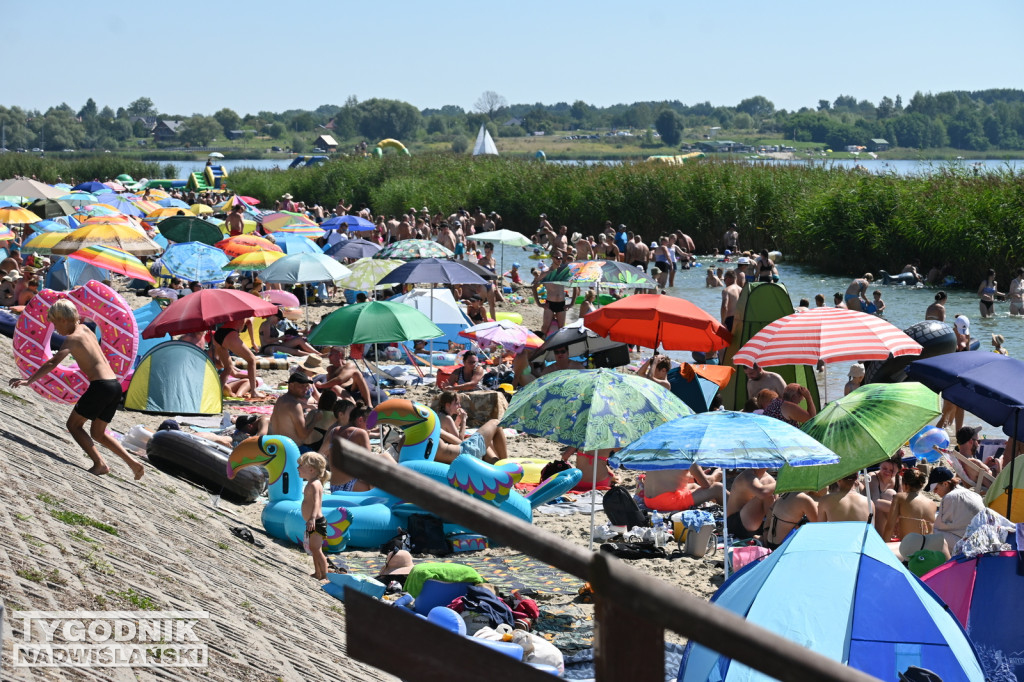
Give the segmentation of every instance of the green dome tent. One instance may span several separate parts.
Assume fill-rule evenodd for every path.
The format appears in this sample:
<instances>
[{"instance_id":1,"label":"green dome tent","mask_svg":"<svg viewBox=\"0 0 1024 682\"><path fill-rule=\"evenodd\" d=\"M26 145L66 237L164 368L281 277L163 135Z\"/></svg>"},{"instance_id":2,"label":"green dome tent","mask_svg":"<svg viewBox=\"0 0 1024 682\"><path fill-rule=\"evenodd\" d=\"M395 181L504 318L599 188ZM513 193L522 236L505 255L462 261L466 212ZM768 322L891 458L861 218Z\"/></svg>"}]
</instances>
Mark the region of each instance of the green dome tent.
<instances>
[{"instance_id":1,"label":"green dome tent","mask_svg":"<svg viewBox=\"0 0 1024 682\"><path fill-rule=\"evenodd\" d=\"M125 397L125 409L152 414L181 415L220 415L223 408L219 376L215 367L205 353L193 344L180 341L167 341L156 346L145 355L137 367Z\"/></svg>"}]
</instances>

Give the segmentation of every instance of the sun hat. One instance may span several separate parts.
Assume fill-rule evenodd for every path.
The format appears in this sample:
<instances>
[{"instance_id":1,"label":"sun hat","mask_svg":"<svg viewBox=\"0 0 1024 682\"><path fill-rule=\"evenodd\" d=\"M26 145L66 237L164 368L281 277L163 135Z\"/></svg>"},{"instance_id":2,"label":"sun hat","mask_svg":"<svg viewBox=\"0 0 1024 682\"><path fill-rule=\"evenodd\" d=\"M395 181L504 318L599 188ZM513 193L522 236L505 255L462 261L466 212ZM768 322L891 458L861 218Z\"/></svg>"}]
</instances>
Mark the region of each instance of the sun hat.
<instances>
[{"instance_id":1,"label":"sun hat","mask_svg":"<svg viewBox=\"0 0 1024 682\"><path fill-rule=\"evenodd\" d=\"M848 376L851 378L863 378L866 373L865 367L860 363L854 363L849 370Z\"/></svg>"},{"instance_id":2,"label":"sun hat","mask_svg":"<svg viewBox=\"0 0 1024 682\"><path fill-rule=\"evenodd\" d=\"M282 195L282 198L286 200L290 200L294 197L289 193L286 193Z\"/></svg>"},{"instance_id":3,"label":"sun hat","mask_svg":"<svg viewBox=\"0 0 1024 682\"><path fill-rule=\"evenodd\" d=\"M1005 343L1005 339L1003 335L999 334L992 334L992 342L994 346L1001 346Z\"/></svg>"},{"instance_id":4,"label":"sun hat","mask_svg":"<svg viewBox=\"0 0 1024 682\"><path fill-rule=\"evenodd\" d=\"M320 356L314 355L307 355L303 363L298 368L309 373L318 374L322 368L322 360Z\"/></svg>"},{"instance_id":5,"label":"sun hat","mask_svg":"<svg viewBox=\"0 0 1024 682\"><path fill-rule=\"evenodd\" d=\"M582 237L581 233L579 232L574 232L571 237L570 241L573 242L579 241Z\"/></svg>"}]
</instances>

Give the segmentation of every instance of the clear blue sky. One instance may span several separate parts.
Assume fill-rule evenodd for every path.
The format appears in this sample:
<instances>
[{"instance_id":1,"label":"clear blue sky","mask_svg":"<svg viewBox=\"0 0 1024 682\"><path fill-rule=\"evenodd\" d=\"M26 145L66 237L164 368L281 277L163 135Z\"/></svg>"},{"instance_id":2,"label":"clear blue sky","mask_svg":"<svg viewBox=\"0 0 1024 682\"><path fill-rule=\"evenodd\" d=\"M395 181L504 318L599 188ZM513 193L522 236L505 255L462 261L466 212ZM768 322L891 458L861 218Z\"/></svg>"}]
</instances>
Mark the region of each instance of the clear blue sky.
<instances>
[{"instance_id":1,"label":"clear blue sky","mask_svg":"<svg viewBox=\"0 0 1024 682\"><path fill-rule=\"evenodd\" d=\"M493 90L512 103L583 101L600 106L644 100L674 99L730 106L749 96L764 95L778 107L793 110L844 94L876 102L883 96L910 98L915 91L977 90L996 87L1024 89L1024 3L1020 0L845 0L591 1L564 0L466 1L384 0L380 2L231 0L191 3L136 2L116 3L57 0L5 0L2 13L6 28L0 51L6 77L0 104L42 109L64 101L77 110L90 97L115 109L145 95L165 114L211 113L226 105L241 114L344 103L347 96L397 98L421 108L455 104L470 110L482 91Z\"/></svg>"}]
</instances>

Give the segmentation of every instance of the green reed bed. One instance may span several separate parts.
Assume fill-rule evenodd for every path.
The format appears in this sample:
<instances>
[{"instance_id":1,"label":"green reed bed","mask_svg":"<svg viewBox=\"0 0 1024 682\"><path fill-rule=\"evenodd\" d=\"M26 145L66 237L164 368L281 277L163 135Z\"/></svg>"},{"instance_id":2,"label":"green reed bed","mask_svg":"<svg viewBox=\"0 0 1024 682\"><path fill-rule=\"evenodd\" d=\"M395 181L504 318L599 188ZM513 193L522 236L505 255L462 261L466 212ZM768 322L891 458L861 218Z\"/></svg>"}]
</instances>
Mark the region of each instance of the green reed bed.
<instances>
[{"instance_id":1,"label":"green reed bed","mask_svg":"<svg viewBox=\"0 0 1024 682\"><path fill-rule=\"evenodd\" d=\"M319 167L282 171L239 170L231 174L232 188L270 203L287 192L299 199L332 205L340 199L388 214L400 214L412 207L450 212L457 208L498 210L506 227L532 233L542 212L555 223L586 234L595 233L606 220L625 224L649 241L670 230L681 229L692 237L702 253L721 246L722 233L736 222L744 248L770 248L833 272L850 274L883 268L896 272L911 259L920 259L924 269L949 260L968 281L978 280L988 267L995 267L1005 282L1010 271L1024 263L1024 181L1010 170L976 176L950 168L923 178L868 174L852 170L806 166L748 165L709 159L681 166L644 163L609 166L562 165L510 158L467 159L442 154L378 159L339 159Z\"/></svg>"},{"instance_id":2,"label":"green reed bed","mask_svg":"<svg viewBox=\"0 0 1024 682\"><path fill-rule=\"evenodd\" d=\"M174 164L162 164L104 154L72 158L43 157L35 154L7 152L0 155L0 178L11 178L17 176L30 177L34 176L42 182L51 183L63 182L113 179L122 174L127 173L136 179L143 178L160 178L173 177L175 170Z\"/></svg>"}]
</instances>

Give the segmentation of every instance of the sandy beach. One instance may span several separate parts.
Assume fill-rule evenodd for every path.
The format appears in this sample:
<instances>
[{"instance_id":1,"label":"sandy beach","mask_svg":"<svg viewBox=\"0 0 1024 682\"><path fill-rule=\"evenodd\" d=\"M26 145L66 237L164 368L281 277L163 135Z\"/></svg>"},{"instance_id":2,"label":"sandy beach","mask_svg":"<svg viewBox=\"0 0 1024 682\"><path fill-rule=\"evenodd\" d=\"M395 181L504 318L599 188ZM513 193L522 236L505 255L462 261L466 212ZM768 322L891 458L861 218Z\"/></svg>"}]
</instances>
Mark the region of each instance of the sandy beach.
<instances>
[{"instance_id":1,"label":"sandy beach","mask_svg":"<svg viewBox=\"0 0 1024 682\"><path fill-rule=\"evenodd\" d=\"M10 390L0 389L0 497L0 593L8 610L7 631L16 639L25 636L20 622L11 619L10 612L25 610L158 608L209 611L210 621L201 631L210 649L209 668L177 671L181 679L328 679L375 680L391 678L344 656L344 605L320 590L319 583L309 576L311 561L301 549L266 536L260 518L263 501L241 506L213 497L204 489L147 465L143 480L132 482L125 466L108 454L112 474L98 478L87 473L88 461L63 428L71 407L48 402L29 389ZM706 598L722 583L721 557L634 560L633 565L684 591ZM534 525L584 547L589 543L589 516L534 514ZM562 447L544 439L519 434L509 440L509 456L556 459ZM121 435L137 424L154 431L166 417L119 410L110 427ZM594 607L571 594L538 595L541 607L574 604L591 613ZM38 669L11 668L11 648L6 644L2 654L5 673L16 679L43 679ZM381 566L385 557L376 551L355 551L337 555L342 561ZM1 339L0 367L5 377L17 376L9 338ZM521 313L527 326L540 327L540 307L523 304L501 308ZM230 527L247 526L266 546L261 550L231 535ZM59 679L122 679L111 673L63 670ZM440 391L432 387L410 387L407 397L429 403ZM260 371L270 387L285 382L287 371ZM519 553L509 547L495 547L482 552L483 556L510 557ZM314 321L334 310L333 306L312 306L309 315ZM125 292L131 307L143 305L148 298ZM632 489L636 477L623 471L624 483ZM225 402L226 413L240 413L233 403ZM599 510L597 524L607 521ZM682 641L668 632L668 641Z\"/></svg>"}]
</instances>

